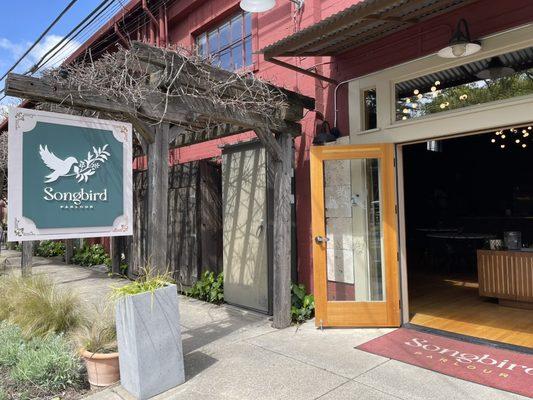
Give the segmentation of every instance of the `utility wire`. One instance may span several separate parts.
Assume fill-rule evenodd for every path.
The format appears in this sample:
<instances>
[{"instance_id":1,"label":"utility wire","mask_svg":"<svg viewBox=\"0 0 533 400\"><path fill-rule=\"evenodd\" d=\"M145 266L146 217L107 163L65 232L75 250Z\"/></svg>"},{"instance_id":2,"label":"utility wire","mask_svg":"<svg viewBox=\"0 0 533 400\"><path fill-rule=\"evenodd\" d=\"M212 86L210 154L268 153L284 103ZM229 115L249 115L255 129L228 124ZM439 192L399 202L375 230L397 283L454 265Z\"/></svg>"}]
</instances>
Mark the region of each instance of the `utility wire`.
<instances>
[{"instance_id":1,"label":"utility wire","mask_svg":"<svg viewBox=\"0 0 533 400\"><path fill-rule=\"evenodd\" d=\"M115 0L103 0L97 7L74 28L59 42L42 57L27 73L32 74L40 68L40 64L68 38L67 44L72 40L71 36L90 19L97 13L105 6L109 7ZM80 33L78 32L76 36Z\"/></svg>"},{"instance_id":2,"label":"utility wire","mask_svg":"<svg viewBox=\"0 0 533 400\"><path fill-rule=\"evenodd\" d=\"M55 19L42 33L39 37L26 51L15 63L0 79L1 81L6 77L8 73L12 72L18 65L35 47L44 37L55 25L63 16L78 0L72 0L59 15Z\"/></svg>"}]
</instances>

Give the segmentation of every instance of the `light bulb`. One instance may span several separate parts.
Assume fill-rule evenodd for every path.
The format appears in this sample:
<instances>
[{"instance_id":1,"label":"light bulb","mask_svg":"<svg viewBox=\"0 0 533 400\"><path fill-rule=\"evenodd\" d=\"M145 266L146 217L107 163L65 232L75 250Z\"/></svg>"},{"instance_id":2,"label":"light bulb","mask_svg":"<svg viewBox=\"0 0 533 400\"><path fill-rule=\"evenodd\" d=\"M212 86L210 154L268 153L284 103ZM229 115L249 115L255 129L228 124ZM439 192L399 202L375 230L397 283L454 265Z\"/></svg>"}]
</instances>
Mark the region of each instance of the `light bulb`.
<instances>
[{"instance_id":1,"label":"light bulb","mask_svg":"<svg viewBox=\"0 0 533 400\"><path fill-rule=\"evenodd\" d=\"M403 116L402 119L403 120L407 120L407 116Z\"/></svg>"},{"instance_id":2,"label":"light bulb","mask_svg":"<svg viewBox=\"0 0 533 400\"><path fill-rule=\"evenodd\" d=\"M459 57L463 56L466 52L466 43L459 43L451 46L452 52L452 53L455 57Z\"/></svg>"},{"instance_id":3,"label":"light bulb","mask_svg":"<svg viewBox=\"0 0 533 400\"><path fill-rule=\"evenodd\" d=\"M515 142L515 143L519 144L517 143L520 143L520 139L516 139Z\"/></svg>"},{"instance_id":4,"label":"light bulb","mask_svg":"<svg viewBox=\"0 0 533 400\"><path fill-rule=\"evenodd\" d=\"M420 94L419 93L419 90L417 89L415 89L413 93L416 95Z\"/></svg>"},{"instance_id":5,"label":"light bulb","mask_svg":"<svg viewBox=\"0 0 533 400\"><path fill-rule=\"evenodd\" d=\"M526 148L528 146L525 144L526 143L522 144L522 148Z\"/></svg>"},{"instance_id":6,"label":"light bulb","mask_svg":"<svg viewBox=\"0 0 533 400\"><path fill-rule=\"evenodd\" d=\"M500 146L501 148L505 148L505 144L501 144Z\"/></svg>"},{"instance_id":7,"label":"light bulb","mask_svg":"<svg viewBox=\"0 0 533 400\"><path fill-rule=\"evenodd\" d=\"M494 139L491 139L491 142L494 143L496 142L496 139L492 138Z\"/></svg>"},{"instance_id":8,"label":"light bulb","mask_svg":"<svg viewBox=\"0 0 533 400\"><path fill-rule=\"evenodd\" d=\"M408 114L409 112L410 111L406 108L405 108L401 111L405 114Z\"/></svg>"},{"instance_id":9,"label":"light bulb","mask_svg":"<svg viewBox=\"0 0 533 400\"><path fill-rule=\"evenodd\" d=\"M529 135L529 133L527 132L523 134L523 137L528 137Z\"/></svg>"},{"instance_id":10,"label":"light bulb","mask_svg":"<svg viewBox=\"0 0 533 400\"><path fill-rule=\"evenodd\" d=\"M441 82L438 80L436 82L435 80L435 85L438 85L436 86L440 85Z\"/></svg>"},{"instance_id":11,"label":"light bulb","mask_svg":"<svg viewBox=\"0 0 533 400\"><path fill-rule=\"evenodd\" d=\"M417 97L418 99L422 99L423 97L423 95L422 94L418 94Z\"/></svg>"},{"instance_id":12,"label":"light bulb","mask_svg":"<svg viewBox=\"0 0 533 400\"><path fill-rule=\"evenodd\" d=\"M411 102L410 98L408 98L404 101L407 103L410 103Z\"/></svg>"},{"instance_id":13,"label":"light bulb","mask_svg":"<svg viewBox=\"0 0 533 400\"><path fill-rule=\"evenodd\" d=\"M501 136L502 139L505 139L506 137L505 133L504 135L503 133Z\"/></svg>"},{"instance_id":14,"label":"light bulb","mask_svg":"<svg viewBox=\"0 0 533 400\"><path fill-rule=\"evenodd\" d=\"M432 86L431 88L431 92L435 92L437 90L436 86Z\"/></svg>"}]
</instances>

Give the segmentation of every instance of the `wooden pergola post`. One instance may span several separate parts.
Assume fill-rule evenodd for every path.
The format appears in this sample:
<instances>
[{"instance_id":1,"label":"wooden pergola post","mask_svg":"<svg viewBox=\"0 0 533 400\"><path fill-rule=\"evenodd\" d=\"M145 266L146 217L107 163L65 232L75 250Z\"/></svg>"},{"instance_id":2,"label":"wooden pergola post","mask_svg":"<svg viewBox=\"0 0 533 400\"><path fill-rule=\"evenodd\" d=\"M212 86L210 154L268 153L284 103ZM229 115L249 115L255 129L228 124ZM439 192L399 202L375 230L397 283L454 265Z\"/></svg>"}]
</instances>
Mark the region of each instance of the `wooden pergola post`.
<instances>
[{"instance_id":1,"label":"wooden pergola post","mask_svg":"<svg viewBox=\"0 0 533 400\"><path fill-rule=\"evenodd\" d=\"M65 240L65 262L66 264L70 264L72 260L73 254L73 239L69 239Z\"/></svg>"},{"instance_id":2,"label":"wooden pergola post","mask_svg":"<svg viewBox=\"0 0 533 400\"><path fill-rule=\"evenodd\" d=\"M27 277L32 275L33 257L33 251L34 241L24 241L22 245L21 269L21 277Z\"/></svg>"},{"instance_id":3,"label":"wooden pergola post","mask_svg":"<svg viewBox=\"0 0 533 400\"><path fill-rule=\"evenodd\" d=\"M293 141L291 134L280 134L277 140L281 149L280 160L273 161L274 177L274 193L273 206L274 210L273 233L273 327L281 329L290 326L291 322L291 202L292 149Z\"/></svg>"},{"instance_id":4,"label":"wooden pergola post","mask_svg":"<svg viewBox=\"0 0 533 400\"><path fill-rule=\"evenodd\" d=\"M167 252L168 228L167 223L168 197L168 174L169 152L169 124L164 122L155 126L154 142L147 145L148 165L148 169L147 174L148 178L147 197L148 195L147 248L147 255L146 259L149 267L163 273L167 271Z\"/></svg>"}]
</instances>

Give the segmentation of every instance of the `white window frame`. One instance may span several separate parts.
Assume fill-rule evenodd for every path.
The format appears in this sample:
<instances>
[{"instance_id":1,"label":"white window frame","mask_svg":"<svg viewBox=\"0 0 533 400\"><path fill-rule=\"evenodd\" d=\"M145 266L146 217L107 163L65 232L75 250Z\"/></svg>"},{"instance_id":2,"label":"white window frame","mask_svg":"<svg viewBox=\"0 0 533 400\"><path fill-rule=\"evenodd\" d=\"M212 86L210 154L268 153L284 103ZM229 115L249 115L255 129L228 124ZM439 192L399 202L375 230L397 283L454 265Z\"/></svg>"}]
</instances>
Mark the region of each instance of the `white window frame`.
<instances>
[{"instance_id":1,"label":"white window frame","mask_svg":"<svg viewBox=\"0 0 533 400\"><path fill-rule=\"evenodd\" d=\"M398 143L442 137L471 132L481 131L527 123L533 121L533 94L466 107L408 120L396 120L396 104L395 87L397 83L483 59L533 46L533 24L529 24L493 35L482 39L482 50L471 57L455 59L442 59L435 54L411 61L364 76L348 84L350 140L352 144L379 143ZM362 95L364 90L371 87L376 87L377 109L377 128L367 131L362 130L363 124Z\"/></svg>"}]
</instances>

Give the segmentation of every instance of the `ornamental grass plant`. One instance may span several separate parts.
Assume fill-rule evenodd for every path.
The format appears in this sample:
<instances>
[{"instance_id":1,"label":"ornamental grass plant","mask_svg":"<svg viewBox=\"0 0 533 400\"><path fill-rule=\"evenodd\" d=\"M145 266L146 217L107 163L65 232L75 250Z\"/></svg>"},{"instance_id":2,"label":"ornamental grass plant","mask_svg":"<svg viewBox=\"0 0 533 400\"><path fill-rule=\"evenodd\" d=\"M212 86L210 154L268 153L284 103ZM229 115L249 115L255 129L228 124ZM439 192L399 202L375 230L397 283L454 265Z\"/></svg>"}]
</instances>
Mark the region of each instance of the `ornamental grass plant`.
<instances>
[{"instance_id":1,"label":"ornamental grass plant","mask_svg":"<svg viewBox=\"0 0 533 400\"><path fill-rule=\"evenodd\" d=\"M84 318L81 302L78 296L74 293L58 287L45 276L39 275L24 278L14 276L0 277L0 320L7 320L19 326L25 338L29 339L37 337L43 337L50 334L65 334L73 331L82 325Z\"/></svg>"},{"instance_id":2,"label":"ornamental grass plant","mask_svg":"<svg viewBox=\"0 0 533 400\"><path fill-rule=\"evenodd\" d=\"M100 308L96 307L87 315L87 321L74 333L73 338L75 343L79 350L85 350L91 353L106 354L114 353L118 351L117 346L117 336L114 316L109 308Z\"/></svg>"},{"instance_id":3,"label":"ornamental grass plant","mask_svg":"<svg viewBox=\"0 0 533 400\"><path fill-rule=\"evenodd\" d=\"M117 300L124 297L136 295L142 293L149 292L153 294L156 290L175 283L170 272L166 271L161 273L150 266L144 268L139 278L135 281L133 281L125 286L112 288L111 297L112 300Z\"/></svg>"}]
</instances>

